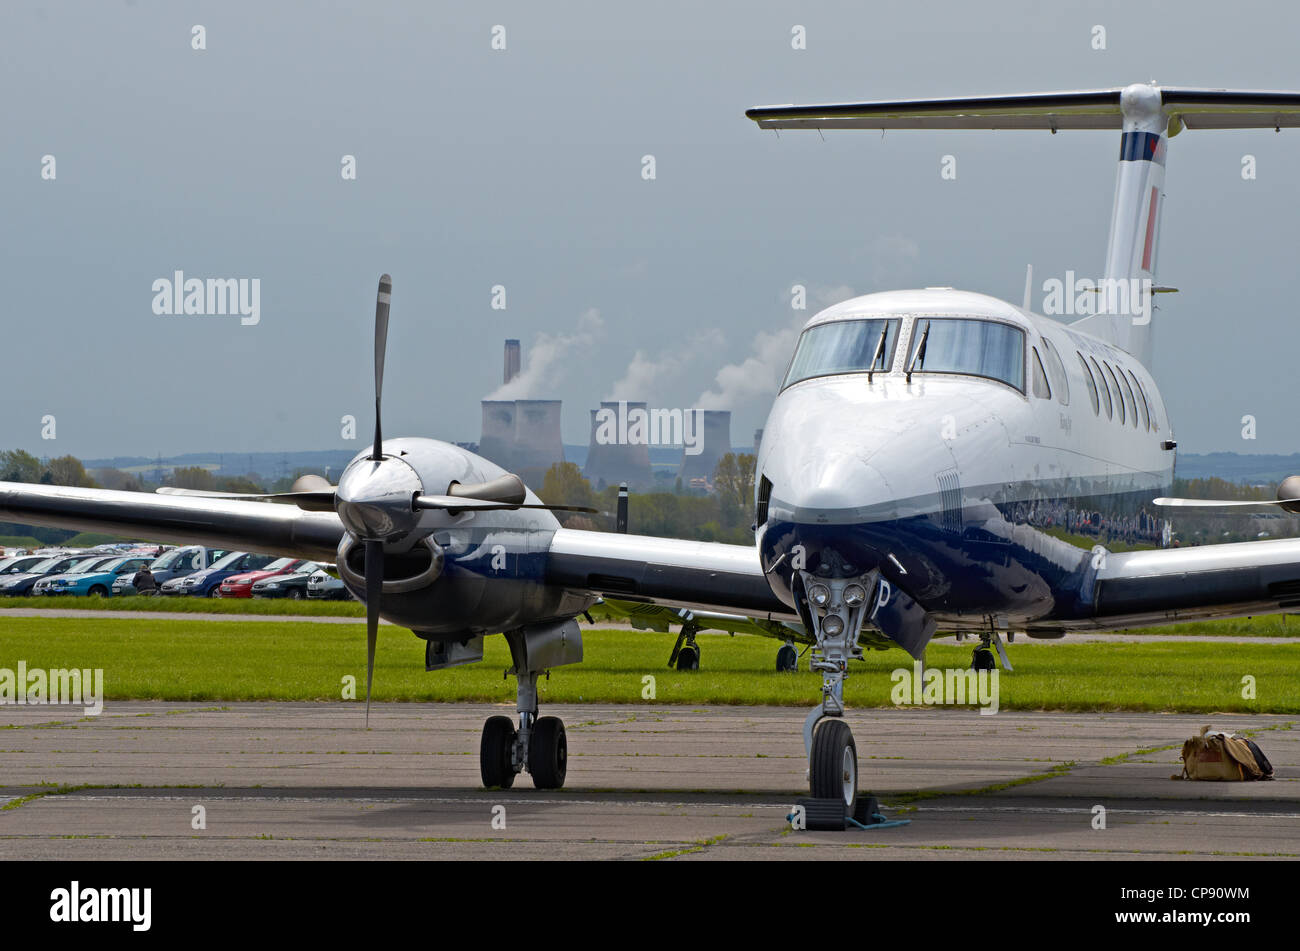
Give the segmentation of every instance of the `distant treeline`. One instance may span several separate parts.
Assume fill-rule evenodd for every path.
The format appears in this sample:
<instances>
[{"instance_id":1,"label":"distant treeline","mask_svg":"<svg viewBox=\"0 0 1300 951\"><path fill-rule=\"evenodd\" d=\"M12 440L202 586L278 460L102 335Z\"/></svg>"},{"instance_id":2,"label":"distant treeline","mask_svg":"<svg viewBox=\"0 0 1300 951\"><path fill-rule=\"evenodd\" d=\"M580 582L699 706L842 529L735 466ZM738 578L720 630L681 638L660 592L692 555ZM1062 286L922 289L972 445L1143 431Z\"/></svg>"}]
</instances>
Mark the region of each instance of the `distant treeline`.
<instances>
[{"instance_id":1,"label":"distant treeline","mask_svg":"<svg viewBox=\"0 0 1300 951\"><path fill-rule=\"evenodd\" d=\"M631 533L744 544L752 543L754 455L732 453L722 458L713 476L714 493L682 488L679 480L674 491L631 495L629 507ZM88 470L72 455L43 461L23 450L0 451L0 481L101 488L152 493L161 485L200 490L247 493L288 491L296 479L305 474L325 475L323 469L301 468L276 481L265 481L258 473L221 477L202 466L175 468L160 483L113 467ZM560 463L548 470L539 494L546 502L595 508L598 515L572 514L564 520L570 527L613 532L617 507L617 485L596 492L574 463ZM77 535L74 531L0 522L0 537L32 538L46 545L65 544Z\"/></svg>"}]
</instances>

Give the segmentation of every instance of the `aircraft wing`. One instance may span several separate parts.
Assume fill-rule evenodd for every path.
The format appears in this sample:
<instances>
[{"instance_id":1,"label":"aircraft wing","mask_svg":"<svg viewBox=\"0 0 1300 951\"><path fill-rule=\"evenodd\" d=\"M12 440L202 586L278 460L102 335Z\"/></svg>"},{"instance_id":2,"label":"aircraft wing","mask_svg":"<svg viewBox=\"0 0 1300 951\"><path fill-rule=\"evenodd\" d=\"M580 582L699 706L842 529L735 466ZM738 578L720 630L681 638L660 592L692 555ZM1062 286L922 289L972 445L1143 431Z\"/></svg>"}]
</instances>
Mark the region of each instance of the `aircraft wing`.
<instances>
[{"instance_id":1,"label":"aircraft wing","mask_svg":"<svg viewBox=\"0 0 1300 951\"><path fill-rule=\"evenodd\" d=\"M1300 538L1295 538L1106 554L1083 593L1085 603L1091 599L1091 617L1074 622L1029 624L1030 631L1039 628L1114 630L1118 628L1156 625L1190 620L1247 616L1300 608Z\"/></svg>"},{"instance_id":2,"label":"aircraft wing","mask_svg":"<svg viewBox=\"0 0 1300 951\"><path fill-rule=\"evenodd\" d=\"M333 563L345 531L335 512L306 512L295 506L250 501L0 482L0 520L170 542L249 550ZM559 529L554 535L548 557L546 582L633 602L735 616L766 621L798 621L797 616L771 593L754 547L650 537Z\"/></svg>"},{"instance_id":3,"label":"aircraft wing","mask_svg":"<svg viewBox=\"0 0 1300 951\"><path fill-rule=\"evenodd\" d=\"M191 544L277 554L333 563L345 529L335 513L304 512L297 507L260 502L163 495L124 491L0 482L0 520L141 538L182 545Z\"/></svg>"},{"instance_id":4,"label":"aircraft wing","mask_svg":"<svg viewBox=\"0 0 1300 951\"><path fill-rule=\"evenodd\" d=\"M560 529L554 534L545 575L548 583L589 591L615 601L665 605L672 608L736 615L762 621L798 621L798 616L772 593L755 547L624 534Z\"/></svg>"},{"instance_id":5,"label":"aircraft wing","mask_svg":"<svg viewBox=\"0 0 1300 951\"><path fill-rule=\"evenodd\" d=\"M669 632L673 624L681 625L691 622L701 631L720 631L733 634L744 633L812 643L812 639L800 622L749 618L743 615L709 611L695 611L684 608L674 608L664 604L624 601L612 598L604 598L587 612L598 619L626 620L634 629Z\"/></svg>"}]
</instances>

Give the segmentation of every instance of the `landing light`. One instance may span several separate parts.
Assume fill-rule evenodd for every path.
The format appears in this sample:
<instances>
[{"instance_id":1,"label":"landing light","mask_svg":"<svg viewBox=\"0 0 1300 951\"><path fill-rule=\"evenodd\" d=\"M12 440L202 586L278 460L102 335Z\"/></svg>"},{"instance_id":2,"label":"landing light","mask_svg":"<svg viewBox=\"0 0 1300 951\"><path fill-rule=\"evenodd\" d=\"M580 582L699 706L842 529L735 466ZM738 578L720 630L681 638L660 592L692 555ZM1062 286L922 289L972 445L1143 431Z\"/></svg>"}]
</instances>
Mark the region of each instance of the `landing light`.
<instances>
[{"instance_id":1,"label":"landing light","mask_svg":"<svg viewBox=\"0 0 1300 951\"><path fill-rule=\"evenodd\" d=\"M831 595L828 587L821 584L814 584L809 588L808 595L811 602L818 607L824 607L829 603Z\"/></svg>"},{"instance_id":2,"label":"landing light","mask_svg":"<svg viewBox=\"0 0 1300 951\"><path fill-rule=\"evenodd\" d=\"M846 605L850 607L856 607L864 602L866 598L866 590L860 585L855 583L847 586L844 591L844 600Z\"/></svg>"},{"instance_id":3,"label":"landing light","mask_svg":"<svg viewBox=\"0 0 1300 951\"><path fill-rule=\"evenodd\" d=\"M838 636L844 629L844 623L842 619L839 615L832 614L824 618L823 623L823 629L824 633L830 636Z\"/></svg>"}]
</instances>

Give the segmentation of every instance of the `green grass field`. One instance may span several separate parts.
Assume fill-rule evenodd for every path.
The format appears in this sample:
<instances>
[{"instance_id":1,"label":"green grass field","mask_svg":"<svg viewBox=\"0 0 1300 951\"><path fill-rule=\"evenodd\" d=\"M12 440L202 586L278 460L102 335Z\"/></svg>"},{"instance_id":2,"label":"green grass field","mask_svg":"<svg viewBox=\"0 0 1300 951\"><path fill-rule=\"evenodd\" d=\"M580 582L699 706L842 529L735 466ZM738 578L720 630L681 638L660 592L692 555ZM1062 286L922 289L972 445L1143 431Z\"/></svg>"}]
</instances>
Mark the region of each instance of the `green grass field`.
<instances>
[{"instance_id":1,"label":"green grass field","mask_svg":"<svg viewBox=\"0 0 1300 951\"><path fill-rule=\"evenodd\" d=\"M106 698L205 701L341 699L344 675L356 676L359 696L364 692L364 625L318 625L306 622L209 623L179 620L0 618L0 667L14 669L21 659L31 668L103 668ZM1203 712L1300 713L1300 654L1290 645L1214 644L1023 644L1018 641L1009 649L1016 672L1000 676L1001 709ZM819 678L805 671L782 675L773 670L777 642L752 636L701 635L703 670L684 674L665 668L674 635L584 628L585 663L558 669L539 686L543 702L644 703L645 676L655 677L655 702L682 704L771 704L811 707L819 697ZM489 637L484 663L433 673L423 671L423 642L403 630L381 629L375 679L375 699L381 701L514 702L513 681L502 680L509 658L503 637ZM890 706L891 670L911 666L903 651L873 652L854 666L845 697L853 707ZM966 667L972 650L968 644L932 644L927 659L931 667ZM1242 677L1255 677L1257 699L1242 699Z\"/></svg>"},{"instance_id":2,"label":"green grass field","mask_svg":"<svg viewBox=\"0 0 1300 951\"><path fill-rule=\"evenodd\" d=\"M0 619L4 609L70 609L108 611L174 612L200 614L248 614L284 616L331 616L365 618L364 606L353 600L315 600L207 598L177 596L165 597L118 596L104 598L58 596L54 597L0 597Z\"/></svg>"},{"instance_id":3,"label":"green grass field","mask_svg":"<svg viewBox=\"0 0 1300 951\"><path fill-rule=\"evenodd\" d=\"M364 618L364 607L357 601L339 601L187 598L189 597L147 598L130 596L93 599L80 597L32 597L16 598L0 597L0 620L5 609L86 609L110 611L173 612L204 614L254 614L284 616L329 616ZM1242 637L1300 637L1300 616L1293 621L1286 615L1275 614L1250 618L1195 622L1128 631L1143 634ZM602 619L598 607L592 610L597 620Z\"/></svg>"}]
</instances>

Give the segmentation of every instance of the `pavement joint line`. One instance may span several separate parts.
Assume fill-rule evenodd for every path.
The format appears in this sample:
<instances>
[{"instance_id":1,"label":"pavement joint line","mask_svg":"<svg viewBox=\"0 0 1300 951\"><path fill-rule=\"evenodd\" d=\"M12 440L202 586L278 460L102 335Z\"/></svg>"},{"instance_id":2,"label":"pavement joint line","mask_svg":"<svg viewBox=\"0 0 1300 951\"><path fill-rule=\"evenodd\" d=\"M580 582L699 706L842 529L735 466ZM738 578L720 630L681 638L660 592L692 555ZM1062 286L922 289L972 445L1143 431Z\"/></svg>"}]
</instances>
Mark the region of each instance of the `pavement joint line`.
<instances>
[{"instance_id":1,"label":"pavement joint line","mask_svg":"<svg viewBox=\"0 0 1300 951\"><path fill-rule=\"evenodd\" d=\"M164 801L192 801L200 797L205 801L237 802L241 801L325 803L401 803L462 804L477 807L491 798L491 791L477 791L479 798L463 797L395 797L263 796L202 795L202 790L195 789L196 795L191 796L131 794L114 796L73 793L58 795L57 799L75 801L151 802ZM608 800L505 798L502 803L518 806L543 805L571 805L613 807L652 807L665 805L663 800ZM792 802L692 802L671 804L689 809L703 808L788 809Z\"/></svg>"},{"instance_id":2,"label":"pavement joint line","mask_svg":"<svg viewBox=\"0 0 1300 951\"><path fill-rule=\"evenodd\" d=\"M1286 819L1300 819L1300 813L1260 813L1149 809L1129 809L1117 807L1106 807L1107 815L1138 815L1179 816L1213 818ZM1008 806L996 806L980 805L977 810L955 806L916 806L915 812L987 812L1063 814L1089 813L1092 806L1084 805L1076 807Z\"/></svg>"}]
</instances>

